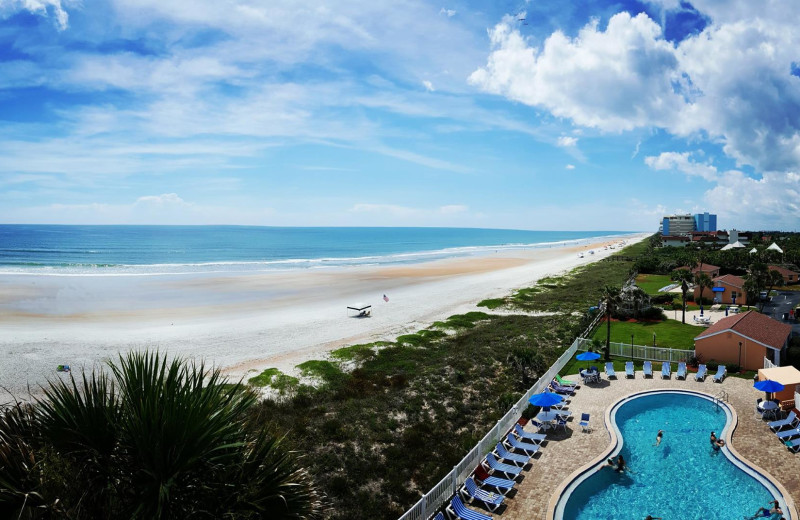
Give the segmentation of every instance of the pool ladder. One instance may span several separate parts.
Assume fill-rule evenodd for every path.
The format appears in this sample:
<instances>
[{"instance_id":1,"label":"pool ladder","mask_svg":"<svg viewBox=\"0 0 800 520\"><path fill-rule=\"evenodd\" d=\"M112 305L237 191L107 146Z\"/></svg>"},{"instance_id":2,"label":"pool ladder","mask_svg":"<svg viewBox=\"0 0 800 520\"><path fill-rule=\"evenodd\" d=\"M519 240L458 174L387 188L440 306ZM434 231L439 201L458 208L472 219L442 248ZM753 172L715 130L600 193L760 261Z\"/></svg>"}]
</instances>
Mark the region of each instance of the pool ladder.
<instances>
[{"instance_id":1,"label":"pool ladder","mask_svg":"<svg viewBox=\"0 0 800 520\"><path fill-rule=\"evenodd\" d=\"M727 392L728 391L722 390L715 396L714 400L715 404L719 404L720 402L727 401L729 400L729 396Z\"/></svg>"}]
</instances>

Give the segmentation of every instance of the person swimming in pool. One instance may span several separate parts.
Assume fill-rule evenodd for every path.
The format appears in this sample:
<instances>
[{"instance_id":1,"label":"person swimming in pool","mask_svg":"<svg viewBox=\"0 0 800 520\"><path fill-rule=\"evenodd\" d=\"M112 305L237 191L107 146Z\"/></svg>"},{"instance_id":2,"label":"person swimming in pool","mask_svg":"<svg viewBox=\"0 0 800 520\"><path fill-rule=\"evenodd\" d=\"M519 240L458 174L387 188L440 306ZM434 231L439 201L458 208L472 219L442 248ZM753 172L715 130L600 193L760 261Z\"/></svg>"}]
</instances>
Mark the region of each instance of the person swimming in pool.
<instances>
[{"instance_id":1,"label":"person swimming in pool","mask_svg":"<svg viewBox=\"0 0 800 520\"><path fill-rule=\"evenodd\" d=\"M725 441L722 439L718 439L712 446L715 451L719 451L721 448L725 446Z\"/></svg>"},{"instance_id":2,"label":"person swimming in pool","mask_svg":"<svg viewBox=\"0 0 800 520\"><path fill-rule=\"evenodd\" d=\"M710 443L712 446L716 444L717 438L714 431L712 431L710 435Z\"/></svg>"},{"instance_id":3,"label":"person swimming in pool","mask_svg":"<svg viewBox=\"0 0 800 520\"><path fill-rule=\"evenodd\" d=\"M663 436L663 430L659 430L657 434L656 441L653 446L659 446L662 440Z\"/></svg>"},{"instance_id":4,"label":"person swimming in pool","mask_svg":"<svg viewBox=\"0 0 800 520\"><path fill-rule=\"evenodd\" d=\"M754 520L758 518L768 518L771 520L780 520L783 514L781 509L777 500L773 500L765 507L760 507L758 511L754 515L750 517L743 517L747 520Z\"/></svg>"}]
</instances>

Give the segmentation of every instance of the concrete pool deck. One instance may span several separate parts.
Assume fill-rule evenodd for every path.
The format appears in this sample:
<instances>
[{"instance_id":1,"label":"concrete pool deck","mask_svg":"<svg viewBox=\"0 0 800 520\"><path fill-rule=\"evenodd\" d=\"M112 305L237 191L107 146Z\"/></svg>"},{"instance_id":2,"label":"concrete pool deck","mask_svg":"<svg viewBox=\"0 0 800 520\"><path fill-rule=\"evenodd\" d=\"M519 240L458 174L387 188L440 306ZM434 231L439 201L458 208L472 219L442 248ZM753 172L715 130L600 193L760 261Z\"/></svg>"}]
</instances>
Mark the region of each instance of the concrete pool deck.
<instances>
[{"instance_id":1,"label":"concrete pool deck","mask_svg":"<svg viewBox=\"0 0 800 520\"><path fill-rule=\"evenodd\" d=\"M686 381L674 379L674 371L670 380L662 379L654 369L654 378L645 379L639 370L634 379L626 379L623 372L618 379L609 381L604 377L599 384L581 385L567 408L573 412L566 431L548 432L548 441L530 467L523 472L524 478L517 486L517 494L505 501L507 508L502 514L493 516L508 520L546 519L550 498L571 474L599 456L610 447L611 439L604 423L605 411L615 402L633 393L658 389L693 390L715 396L723 390L728 394L727 404L738 413L738 423L731 439L732 448L744 459L768 473L773 480L784 487L794 504L800 504L800 454L791 453L768 428L767 423L754 415L756 400L764 394L755 390L751 379L728 377L721 383L714 383L710 374L703 383L695 381L693 373L689 373ZM592 432L583 432L579 425L581 413L591 413ZM580 382L580 376L575 375L566 378ZM792 519L798 519L797 511L791 511ZM529 425L526 430L533 431Z\"/></svg>"}]
</instances>

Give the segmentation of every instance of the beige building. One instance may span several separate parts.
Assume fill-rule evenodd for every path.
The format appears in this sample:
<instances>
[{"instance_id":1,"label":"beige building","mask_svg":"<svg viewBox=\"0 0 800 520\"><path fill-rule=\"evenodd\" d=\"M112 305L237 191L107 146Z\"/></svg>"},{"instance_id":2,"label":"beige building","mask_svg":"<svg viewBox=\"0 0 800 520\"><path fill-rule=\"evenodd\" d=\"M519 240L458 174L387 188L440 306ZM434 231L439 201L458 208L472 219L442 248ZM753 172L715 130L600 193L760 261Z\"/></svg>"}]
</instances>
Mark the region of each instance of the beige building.
<instances>
[{"instance_id":1,"label":"beige building","mask_svg":"<svg viewBox=\"0 0 800 520\"><path fill-rule=\"evenodd\" d=\"M706 362L712 360L729 365L738 364L746 370L757 370L763 368L764 364L763 360L765 356L776 365L780 365L782 351L787 346L792 327L754 311L749 311L741 314L724 318L714 324L694 339L696 355Z\"/></svg>"}]
</instances>

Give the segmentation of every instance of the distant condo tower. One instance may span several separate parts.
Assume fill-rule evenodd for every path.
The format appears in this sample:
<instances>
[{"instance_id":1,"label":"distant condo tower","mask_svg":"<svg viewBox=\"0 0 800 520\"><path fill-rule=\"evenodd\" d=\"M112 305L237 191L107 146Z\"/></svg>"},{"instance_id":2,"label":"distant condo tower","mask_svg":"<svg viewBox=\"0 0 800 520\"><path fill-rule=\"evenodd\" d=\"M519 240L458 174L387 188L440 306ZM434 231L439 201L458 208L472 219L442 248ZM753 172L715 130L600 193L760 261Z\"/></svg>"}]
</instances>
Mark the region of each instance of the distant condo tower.
<instances>
[{"instance_id":1,"label":"distant condo tower","mask_svg":"<svg viewBox=\"0 0 800 520\"><path fill-rule=\"evenodd\" d=\"M706 212L704 213L694 215L695 231L708 232L717 231L717 215Z\"/></svg>"},{"instance_id":2,"label":"distant condo tower","mask_svg":"<svg viewBox=\"0 0 800 520\"><path fill-rule=\"evenodd\" d=\"M717 231L717 215L706 212L699 214L671 215L663 217L660 227L660 231L663 236L673 236L677 237L690 235L694 232L712 232Z\"/></svg>"}]
</instances>

